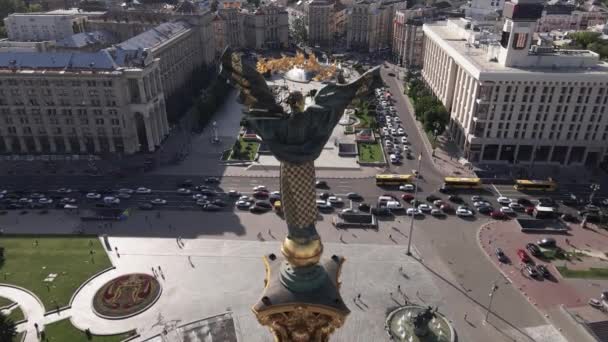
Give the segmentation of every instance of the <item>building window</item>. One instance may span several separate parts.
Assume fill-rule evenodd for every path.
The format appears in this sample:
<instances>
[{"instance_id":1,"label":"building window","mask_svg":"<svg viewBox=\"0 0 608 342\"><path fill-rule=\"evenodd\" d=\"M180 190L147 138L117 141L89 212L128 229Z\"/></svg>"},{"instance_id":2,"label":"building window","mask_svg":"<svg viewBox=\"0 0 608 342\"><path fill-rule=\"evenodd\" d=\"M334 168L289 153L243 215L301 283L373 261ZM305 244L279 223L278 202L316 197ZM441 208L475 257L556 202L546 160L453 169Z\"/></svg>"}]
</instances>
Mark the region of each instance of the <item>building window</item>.
<instances>
[{"instance_id":1,"label":"building window","mask_svg":"<svg viewBox=\"0 0 608 342\"><path fill-rule=\"evenodd\" d=\"M97 118L95 121L97 125L103 125L104 123L104 119L102 118Z\"/></svg>"}]
</instances>

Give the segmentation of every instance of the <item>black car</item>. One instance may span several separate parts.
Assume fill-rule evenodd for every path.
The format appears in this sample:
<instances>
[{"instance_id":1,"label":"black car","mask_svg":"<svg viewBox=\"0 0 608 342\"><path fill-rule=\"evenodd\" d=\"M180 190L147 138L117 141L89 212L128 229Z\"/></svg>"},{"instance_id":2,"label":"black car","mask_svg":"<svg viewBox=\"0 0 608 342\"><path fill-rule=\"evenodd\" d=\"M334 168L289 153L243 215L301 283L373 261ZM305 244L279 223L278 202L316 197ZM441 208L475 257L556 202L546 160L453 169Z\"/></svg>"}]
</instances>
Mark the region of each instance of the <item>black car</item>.
<instances>
[{"instance_id":1,"label":"black car","mask_svg":"<svg viewBox=\"0 0 608 342\"><path fill-rule=\"evenodd\" d=\"M23 207L23 205L16 203L8 203L5 208L11 210L22 209Z\"/></svg>"},{"instance_id":2,"label":"black car","mask_svg":"<svg viewBox=\"0 0 608 342\"><path fill-rule=\"evenodd\" d=\"M561 219L567 222L575 223L579 222L579 220L576 216L566 213L561 216Z\"/></svg>"},{"instance_id":3,"label":"black car","mask_svg":"<svg viewBox=\"0 0 608 342\"><path fill-rule=\"evenodd\" d=\"M371 209L370 205L366 203L362 203L358 205L358 210L364 212L369 212Z\"/></svg>"},{"instance_id":4,"label":"black car","mask_svg":"<svg viewBox=\"0 0 608 342\"><path fill-rule=\"evenodd\" d=\"M143 203L138 206L139 209L144 210L151 210L153 209L153 205L149 203Z\"/></svg>"},{"instance_id":5,"label":"black car","mask_svg":"<svg viewBox=\"0 0 608 342\"><path fill-rule=\"evenodd\" d=\"M254 206L256 206L264 208L268 210L272 210L272 204L268 201L256 201L254 204Z\"/></svg>"},{"instance_id":6,"label":"black car","mask_svg":"<svg viewBox=\"0 0 608 342\"><path fill-rule=\"evenodd\" d=\"M351 200L361 200L364 198L361 195L355 192L349 192L346 197Z\"/></svg>"},{"instance_id":7,"label":"black car","mask_svg":"<svg viewBox=\"0 0 608 342\"><path fill-rule=\"evenodd\" d=\"M572 207L578 206L579 204L579 199L573 194L569 194L571 195L567 198L561 201L564 205Z\"/></svg>"},{"instance_id":8,"label":"black car","mask_svg":"<svg viewBox=\"0 0 608 342\"><path fill-rule=\"evenodd\" d=\"M480 213L485 214L489 214L493 212L495 210L490 206L482 206L476 209Z\"/></svg>"},{"instance_id":9,"label":"black car","mask_svg":"<svg viewBox=\"0 0 608 342\"><path fill-rule=\"evenodd\" d=\"M555 239L548 237L540 240L538 240L536 244L541 247L551 248L555 248L556 247L556 243Z\"/></svg>"},{"instance_id":10,"label":"black car","mask_svg":"<svg viewBox=\"0 0 608 342\"><path fill-rule=\"evenodd\" d=\"M391 210L385 207L378 207L376 208L371 208L371 212L373 215L380 216L390 216L392 215Z\"/></svg>"},{"instance_id":11,"label":"black car","mask_svg":"<svg viewBox=\"0 0 608 342\"><path fill-rule=\"evenodd\" d=\"M193 186L193 181L191 179L187 179L182 181L178 184L178 187L188 188Z\"/></svg>"},{"instance_id":12,"label":"black car","mask_svg":"<svg viewBox=\"0 0 608 342\"><path fill-rule=\"evenodd\" d=\"M317 188L319 188L328 189L329 187L326 181L316 181L315 186Z\"/></svg>"},{"instance_id":13,"label":"black car","mask_svg":"<svg viewBox=\"0 0 608 342\"><path fill-rule=\"evenodd\" d=\"M428 196L427 195L426 200L430 203L432 203L437 200L440 200L441 198L435 195L432 195L432 194Z\"/></svg>"},{"instance_id":14,"label":"black car","mask_svg":"<svg viewBox=\"0 0 608 342\"><path fill-rule=\"evenodd\" d=\"M547 268L543 265L538 264L536 268L537 268L537 272L541 275L546 278L550 278L551 276L551 274Z\"/></svg>"},{"instance_id":15,"label":"black car","mask_svg":"<svg viewBox=\"0 0 608 342\"><path fill-rule=\"evenodd\" d=\"M332 196L334 195L328 192L324 192L322 193L321 193L319 197L324 200L326 200L331 196Z\"/></svg>"},{"instance_id":16,"label":"black car","mask_svg":"<svg viewBox=\"0 0 608 342\"><path fill-rule=\"evenodd\" d=\"M212 201L211 204L221 207L225 207L227 205L226 202L220 199L216 199Z\"/></svg>"},{"instance_id":17,"label":"black car","mask_svg":"<svg viewBox=\"0 0 608 342\"><path fill-rule=\"evenodd\" d=\"M505 254L503 250L500 248L496 248L495 251L495 253L499 261L504 263L508 262L508 258Z\"/></svg>"},{"instance_id":18,"label":"black car","mask_svg":"<svg viewBox=\"0 0 608 342\"><path fill-rule=\"evenodd\" d=\"M441 193L446 194L450 192L449 190L450 189L444 186L442 186L437 190Z\"/></svg>"},{"instance_id":19,"label":"black car","mask_svg":"<svg viewBox=\"0 0 608 342\"><path fill-rule=\"evenodd\" d=\"M460 197L456 195L452 195L448 197L448 200L455 203L462 203L463 201L464 200Z\"/></svg>"},{"instance_id":20,"label":"black car","mask_svg":"<svg viewBox=\"0 0 608 342\"><path fill-rule=\"evenodd\" d=\"M540 249L536 244L532 243L528 243L527 245L526 243L526 250L528 250L529 251L531 255L535 256L539 257L538 256L542 255L542 253Z\"/></svg>"},{"instance_id":21,"label":"black car","mask_svg":"<svg viewBox=\"0 0 608 342\"><path fill-rule=\"evenodd\" d=\"M221 181L216 177L209 177L205 179L205 183L218 183Z\"/></svg>"},{"instance_id":22,"label":"black car","mask_svg":"<svg viewBox=\"0 0 608 342\"><path fill-rule=\"evenodd\" d=\"M216 194L217 193L213 190L209 189L201 189L200 192L202 195L209 196L215 196Z\"/></svg>"},{"instance_id":23,"label":"black car","mask_svg":"<svg viewBox=\"0 0 608 342\"><path fill-rule=\"evenodd\" d=\"M201 209L204 211L218 211L222 209L222 207L209 203L211 204L208 204L201 206Z\"/></svg>"},{"instance_id":24,"label":"black car","mask_svg":"<svg viewBox=\"0 0 608 342\"><path fill-rule=\"evenodd\" d=\"M556 204L554 200L550 198L539 198L538 201L541 206L547 206L551 207L556 205L554 204Z\"/></svg>"},{"instance_id":25,"label":"black car","mask_svg":"<svg viewBox=\"0 0 608 342\"><path fill-rule=\"evenodd\" d=\"M518 198L517 201L517 203L525 207L529 207L534 205L533 204L529 199L525 198Z\"/></svg>"}]
</instances>

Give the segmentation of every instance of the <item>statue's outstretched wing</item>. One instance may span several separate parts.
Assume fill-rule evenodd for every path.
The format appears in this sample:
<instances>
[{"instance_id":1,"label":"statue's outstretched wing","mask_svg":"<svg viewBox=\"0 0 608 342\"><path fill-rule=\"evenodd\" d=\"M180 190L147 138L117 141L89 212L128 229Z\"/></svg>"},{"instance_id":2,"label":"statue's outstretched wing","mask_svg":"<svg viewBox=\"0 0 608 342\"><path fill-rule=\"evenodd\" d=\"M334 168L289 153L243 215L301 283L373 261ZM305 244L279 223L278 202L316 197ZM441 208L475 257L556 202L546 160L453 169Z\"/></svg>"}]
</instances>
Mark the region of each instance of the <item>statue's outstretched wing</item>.
<instances>
[{"instance_id":1,"label":"statue's outstretched wing","mask_svg":"<svg viewBox=\"0 0 608 342\"><path fill-rule=\"evenodd\" d=\"M347 84L329 84L319 90L315 96L314 99L315 104L322 107L333 110L337 114L341 115L344 110L356 96L366 96L369 92L373 90L375 86L379 86L381 81L380 74L380 67L375 67L362 75L356 80Z\"/></svg>"},{"instance_id":2,"label":"statue's outstretched wing","mask_svg":"<svg viewBox=\"0 0 608 342\"><path fill-rule=\"evenodd\" d=\"M255 68L251 62L244 60L243 53L233 51L228 46L221 57L221 75L238 88L241 92L241 97L245 105L249 107L251 115L258 116L280 116L284 114L283 108L276 103L275 96L267 85L263 77Z\"/></svg>"}]
</instances>

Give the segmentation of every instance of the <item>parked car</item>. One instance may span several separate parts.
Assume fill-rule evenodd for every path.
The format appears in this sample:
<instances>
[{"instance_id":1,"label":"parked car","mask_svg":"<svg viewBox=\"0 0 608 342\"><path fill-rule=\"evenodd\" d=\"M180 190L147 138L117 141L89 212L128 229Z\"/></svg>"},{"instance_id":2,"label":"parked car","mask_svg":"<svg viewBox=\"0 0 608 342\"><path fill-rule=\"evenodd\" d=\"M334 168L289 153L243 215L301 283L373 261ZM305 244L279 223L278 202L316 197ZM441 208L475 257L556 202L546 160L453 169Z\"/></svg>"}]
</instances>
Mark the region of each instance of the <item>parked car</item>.
<instances>
[{"instance_id":1,"label":"parked car","mask_svg":"<svg viewBox=\"0 0 608 342\"><path fill-rule=\"evenodd\" d=\"M508 197L502 196L501 196L497 198L497 202L502 205L507 206L511 203L511 201Z\"/></svg>"},{"instance_id":2,"label":"parked car","mask_svg":"<svg viewBox=\"0 0 608 342\"><path fill-rule=\"evenodd\" d=\"M542 206L548 206L552 207L556 205L555 201L553 199L546 197L541 197L543 198L538 198L538 203Z\"/></svg>"},{"instance_id":3,"label":"parked car","mask_svg":"<svg viewBox=\"0 0 608 342\"><path fill-rule=\"evenodd\" d=\"M526 198L521 197L517 199L517 203L525 207L533 206L533 204L530 200Z\"/></svg>"},{"instance_id":4,"label":"parked car","mask_svg":"<svg viewBox=\"0 0 608 342\"><path fill-rule=\"evenodd\" d=\"M241 196L240 192L236 190L229 190L228 195L230 197L236 198L240 196Z\"/></svg>"},{"instance_id":5,"label":"parked car","mask_svg":"<svg viewBox=\"0 0 608 342\"><path fill-rule=\"evenodd\" d=\"M440 208L444 213L449 214L453 213L455 212L454 207L453 207L448 204L443 204Z\"/></svg>"},{"instance_id":6,"label":"parked car","mask_svg":"<svg viewBox=\"0 0 608 342\"><path fill-rule=\"evenodd\" d=\"M328 192L324 192L319 195L319 196L321 199L326 200L331 196L333 196L333 194Z\"/></svg>"},{"instance_id":7,"label":"parked car","mask_svg":"<svg viewBox=\"0 0 608 342\"><path fill-rule=\"evenodd\" d=\"M431 210L430 214L433 216L438 217L443 217L447 215L441 210L436 208L435 208Z\"/></svg>"},{"instance_id":8,"label":"parked car","mask_svg":"<svg viewBox=\"0 0 608 342\"><path fill-rule=\"evenodd\" d=\"M507 206L504 206L500 208L500 211L505 214L513 214L515 213L514 210Z\"/></svg>"},{"instance_id":9,"label":"parked car","mask_svg":"<svg viewBox=\"0 0 608 342\"><path fill-rule=\"evenodd\" d=\"M537 272L541 275L546 278L550 278L551 276L551 274L545 265L543 265L539 264L538 266L537 264Z\"/></svg>"},{"instance_id":10,"label":"parked car","mask_svg":"<svg viewBox=\"0 0 608 342\"><path fill-rule=\"evenodd\" d=\"M108 197L104 197L103 200L104 203L110 205L115 205L120 204L120 199L116 197L110 196L106 196Z\"/></svg>"},{"instance_id":11,"label":"parked car","mask_svg":"<svg viewBox=\"0 0 608 342\"><path fill-rule=\"evenodd\" d=\"M323 211L329 211L333 210L333 208L327 201L323 200L317 200L316 203L318 210Z\"/></svg>"},{"instance_id":12,"label":"parked car","mask_svg":"<svg viewBox=\"0 0 608 342\"><path fill-rule=\"evenodd\" d=\"M433 201L433 205L438 208L440 208L442 205L447 204L442 200L438 199L438 200Z\"/></svg>"},{"instance_id":13,"label":"parked car","mask_svg":"<svg viewBox=\"0 0 608 342\"><path fill-rule=\"evenodd\" d=\"M97 193L87 193L86 196L87 199L99 199L101 198L101 194Z\"/></svg>"},{"instance_id":14,"label":"parked car","mask_svg":"<svg viewBox=\"0 0 608 342\"><path fill-rule=\"evenodd\" d=\"M370 205L366 203L361 203L358 205L358 209L361 211L365 212L369 212L371 209Z\"/></svg>"},{"instance_id":15,"label":"parked car","mask_svg":"<svg viewBox=\"0 0 608 342\"><path fill-rule=\"evenodd\" d=\"M533 265L527 265L526 264L525 269L528 275L534 278L536 278L538 275L538 273L536 269Z\"/></svg>"},{"instance_id":16,"label":"parked car","mask_svg":"<svg viewBox=\"0 0 608 342\"><path fill-rule=\"evenodd\" d=\"M326 181L319 180L315 182L315 187L318 188L328 189L329 187Z\"/></svg>"},{"instance_id":17,"label":"parked car","mask_svg":"<svg viewBox=\"0 0 608 342\"><path fill-rule=\"evenodd\" d=\"M349 192L351 193L347 193L346 197L351 200L356 200L354 201L362 200L363 198L361 195L355 192Z\"/></svg>"},{"instance_id":18,"label":"parked car","mask_svg":"<svg viewBox=\"0 0 608 342\"><path fill-rule=\"evenodd\" d=\"M526 263L526 264L532 261L531 259L525 251L526 250L520 249L518 249L517 252L517 254L521 262Z\"/></svg>"},{"instance_id":19,"label":"parked car","mask_svg":"<svg viewBox=\"0 0 608 342\"><path fill-rule=\"evenodd\" d=\"M148 194L152 192L152 190L148 188L143 187L139 187L136 189L136 193L141 194Z\"/></svg>"},{"instance_id":20,"label":"parked car","mask_svg":"<svg viewBox=\"0 0 608 342\"><path fill-rule=\"evenodd\" d=\"M201 210L206 211L220 211L222 208L219 206L215 205L211 203L209 203L202 206L201 205Z\"/></svg>"},{"instance_id":21,"label":"parked car","mask_svg":"<svg viewBox=\"0 0 608 342\"><path fill-rule=\"evenodd\" d=\"M206 184L207 183L218 183L220 182L219 178L215 177L209 177L204 180Z\"/></svg>"},{"instance_id":22,"label":"parked car","mask_svg":"<svg viewBox=\"0 0 608 342\"><path fill-rule=\"evenodd\" d=\"M561 219L567 222L575 223L579 222L579 220L576 216L566 213L564 214L562 214Z\"/></svg>"},{"instance_id":23,"label":"parked car","mask_svg":"<svg viewBox=\"0 0 608 342\"><path fill-rule=\"evenodd\" d=\"M495 251L495 253L497 257L500 262L504 263L508 262L508 258L504 252L501 248L496 248Z\"/></svg>"},{"instance_id":24,"label":"parked car","mask_svg":"<svg viewBox=\"0 0 608 342\"><path fill-rule=\"evenodd\" d=\"M258 185L259 186L255 186L253 189L254 192L261 191L263 191L268 192L268 188L267 190L266 186L262 185Z\"/></svg>"},{"instance_id":25,"label":"parked car","mask_svg":"<svg viewBox=\"0 0 608 342\"><path fill-rule=\"evenodd\" d=\"M422 211L423 212L429 212L433 209L429 204L423 203L418 206L418 210Z\"/></svg>"},{"instance_id":26,"label":"parked car","mask_svg":"<svg viewBox=\"0 0 608 342\"><path fill-rule=\"evenodd\" d=\"M542 253L540 249L536 244L532 243L527 243L526 246L526 250L528 250L532 256L537 256L537 257L542 255Z\"/></svg>"},{"instance_id":27,"label":"parked car","mask_svg":"<svg viewBox=\"0 0 608 342\"><path fill-rule=\"evenodd\" d=\"M267 199L269 197L269 193L266 191L256 191L253 193L253 197L260 199Z\"/></svg>"},{"instance_id":28,"label":"parked car","mask_svg":"<svg viewBox=\"0 0 608 342\"><path fill-rule=\"evenodd\" d=\"M471 201L476 202L484 201L484 198L483 200L482 196L475 195L471 197Z\"/></svg>"},{"instance_id":29,"label":"parked car","mask_svg":"<svg viewBox=\"0 0 608 342\"><path fill-rule=\"evenodd\" d=\"M437 200L440 200L440 197L437 196L432 194L428 196L427 195L426 200L431 203Z\"/></svg>"},{"instance_id":30,"label":"parked car","mask_svg":"<svg viewBox=\"0 0 608 342\"><path fill-rule=\"evenodd\" d=\"M524 211L524 207L520 204L516 202L512 202L507 206L512 209L516 211Z\"/></svg>"},{"instance_id":31,"label":"parked car","mask_svg":"<svg viewBox=\"0 0 608 342\"><path fill-rule=\"evenodd\" d=\"M126 188L122 188L117 191L120 193L133 194L135 191L132 189Z\"/></svg>"},{"instance_id":32,"label":"parked car","mask_svg":"<svg viewBox=\"0 0 608 342\"><path fill-rule=\"evenodd\" d=\"M252 204L252 202L243 200L238 200L240 201L237 201L235 205L236 205L237 208L242 210L246 210L250 208Z\"/></svg>"},{"instance_id":33,"label":"parked car","mask_svg":"<svg viewBox=\"0 0 608 342\"><path fill-rule=\"evenodd\" d=\"M193 181L191 179L187 179L182 181L177 185L180 187L188 188L193 186Z\"/></svg>"},{"instance_id":34,"label":"parked car","mask_svg":"<svg viewBox=\"0 0 608 342\"><path fill-rule=\"evenodd\" d=\"M473 212L468 208L460 206L456 211L456 215L460 217L470 217L474 216Z\"/></svg>"},{"instance_id":35,"label":"parked car","mask_svg":"<svg viewBox=\"0 0 608 342\"><path fill-rule=\"evenodd\" d=\"M392 214L392 213L388 208L384 207L373 207L375 208L371 208L371 212L373 215L386 217L387 216L391 216Z\"/></svg>"},{"instance_id":36,"label":"parked car","mask_svg":"<svg viewBox=\"0 0 608 342\"><path fill-rule=\"evenodd\" d=\"M416 208L409 208L406 210L406 214L409 216L419 216L424 215L422 211Z\"/></svg>"},{"instance_id":37,"label":"parked car","mask_svg":"<svg viewBox=\"0 0 608 342\"><path fill-rule=\"evenodd\" d=\"M392 211L400 211L404 209L403 205L398 201L387 201L385 205L386 208Z\"/></svg>"},{"instance_id":38,"label":"parked car","mask_svg":"<svg viewBox=\"0 0 608 342\"><path fill-rule=\"evenodd\" d=\"M403 194L401 197L403 201L407 202L411 202L414 198L414 196L410 194Z\"/></svg>"},{"instance_id":39,"label":"parked car","mask_svg":"<svg viewBox=\"0 0 608 342\"><path fill-rule=\"evenodd\" d=\"M501 220L505 220L509 218L509 216L504 213L500 211L493 211L490 213L490 217L494 219Z\"/></svg>"},{"instance_id":40,"label":"parked car","mask_svg":"<svg viewBox=\"0 0 608 342\"><path fill-rule=\"evenodd\" d=\"M456 195L452 195L448 197L448 200L455 203L461 203L463 202L462 198Z\"/></svg>"},{"instance_id":41,"label":"parked car","mask_svg":"<svg viewBox=\"0 0 608 342\"><path fill-rule=\"evenodd\" d=\"M167 203L167 201L163 199L157 198L150 201L150 203L154 205L163 205Z\"/></svg>"},{"instance_id":42,"label":"parked car","mask_svg":"<svg viewBox=\"0 0 608 342\"><path fill-rule=\"evenodd\" d=\"M177 188L177 193L181 195L189 195L193 192L189 189L185 188L179 188L178 190Z\"/></svg>"},{"instance_id":43,"label":"parked car","mask_svg":"<svg viewBox=\"0 0 608 342\"><path fill-rule=\"evenodd\" d=\"M482 214L490 214L490 216L493 211L494 213L494 211L493 207L489 206L482 206L478 208L477 207L477 211Z\"/></svg>"},{"instance_id":44,"label":"parked car","mask_svg":"<svg viewBox=\"0 0 608 342\"><path fill-rule=\"evenodd\" d=\"M537 241L536 244L541 247L548 248L555 248L556 246L556 241L555 239L550 237L546 237Z\"/></svg>"},{"instance_id":45,"label":"parked car","mask_svg":"<svg viewBox=\"0 0 608 342\"><path fill-rule=\"evenodd\" d=\"M342 199L342 198L335 196L331 196L327 198L327 201L330 205L335 206L343 205L344 203Z\"/></svg>"}]
</instances>

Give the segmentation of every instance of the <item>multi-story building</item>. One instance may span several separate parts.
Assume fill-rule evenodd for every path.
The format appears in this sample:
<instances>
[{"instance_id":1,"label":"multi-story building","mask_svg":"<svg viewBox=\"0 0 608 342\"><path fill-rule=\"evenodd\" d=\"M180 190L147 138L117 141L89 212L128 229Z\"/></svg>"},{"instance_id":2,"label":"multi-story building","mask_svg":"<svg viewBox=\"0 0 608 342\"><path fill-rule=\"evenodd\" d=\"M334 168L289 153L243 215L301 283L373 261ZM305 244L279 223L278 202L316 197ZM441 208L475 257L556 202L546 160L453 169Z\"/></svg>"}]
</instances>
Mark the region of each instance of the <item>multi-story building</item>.
<instances>
[{"instance_id":1,"label":"multi-story building","mask_svg":"<svg viewBox=\"0 0 608 342\"><path fill-rule=\"evenodd\" d=\"M402 0L383 0L376 2L369 0L361 0L352 5L348 19L347 32L347 47L350 49L368 52L374 52L391 48L393 36L393 20L396 9L404 9L406 5L406 1Z\"/></svg>"},{"instance_id":2,"label":"multi-story building","mask_svg":"<svg viewBox=\"0 0 608 342\"><path fill-rule=\"evenodd\" d=\"M576 31L585 30L590 27L604 24L608 18L608 12L602 11L589 11L577 10L575 5L567 4L546 5L541 17L538 21L537 32L549 32L555 30L561 30L565 31L574 30Z\"/></svg>"},{"instance_id":3,"label":"multi-story building","mask_svg":"<svg viewBox=\"0 0 608 342\"><path fill-rule=\"evenodd\" d=\"M483 21L497 16L502 11L504 6L505 0L472 0L468 2L468 5L465 9L465 17L470 18L474 20Z\"/></svg>"},{"instance_id":4,"label":"multi-story building","mask_svg":"<svg viewBox=\"0 0 608 342\"><path fill-rule=\"evenodd\" d=\"M161 77L164 92L167 97L179 91L181 87L185 85L192 75L193 71L202 66L205 62L201 56L201 51L206 48L201 45L191 25L183 21L175 21L161 24L121 43L116 45L118 48L126 50L136 50L147 51L152 54L153 58L158 58L160 63Z\"/></svg>"},{"instance_id":5,"label":"multi-story building","mask_svg":"<svg viewBox=\"0 0 608 342\"><path fill-rule=\"evenodd\" d=\"M482 45L470 22L464 19L423 25L425 35L423 77L428 86L451 114L449 133L462 150L465 157L472 162L550 163L559 165L578 164L595 165L608 159L608 64L599 60L598 54L585 50L563 50L533 41L537 23L543 11L543 2L516 1L505 3L503 32L500 41Z\"/></svg>"},{"instance_id":6,"label":"multi-story building","mask_svg":"<svg viewBox=\"0 0 608 342\"><path fill-rule=\"evenodd\" d=\"M249 48L256 49L269 49L283 48L288 46L289 29L288 20L288 14L284 7L279 7L272 5L265 5L258 8L252 12L243 12L244 18L243 30L244 36L244 45Z\"/></svg>"},{"instance_id":7,"label":"multi-story building","mask_svg":"<svg viewBox=\"0 0 608 342\"><path fill-rule=\"evenodd\" d=\"M55 11L43 13L14 13L3 19L8 39L14 41L40 41L59 40L81 32L85 31L86 16L75 11Z\"/></svg>"},{"instance_id":8,"label":"multi-story building","mask_svg":"<svg viewBox=\"0 0 608 342\"><path fill-rule=\"evenodd\" d=\"M92 53L0 53L0 153L56 154L61 153L120 153L129 154L141 151L154 151L168 132L168 124L165 109L159 61L144 51L126 51L119 49L110 49Z\"/></svg>"},{"instance_id":9,"label":"multi-story building","mask_svg":"<svg viewBox=\"0 0 608 342\"><path fill-rule=\"evenodd\" d=\"M408 67L422 67L424 34L422 28L422 23L433 20L436 14L436 10L434 7L416 6L410 9L398 9L395 13L393 32L392 50L394 61L400 65Z\"/></svg>"},{"instance_id":10,"label":"multi-story building","mask_svg":"<svg viewBox=\"0 0 608 342\"><path fill-rule=\"evenodd\" d=\"M333 0L314 0L308 4L308 37L310 46L317 46L325 48L331 48L333 44L334 30L335 27L334 22L334 12L333 10L334 4Z\"/></svg>"}]
</instances>

